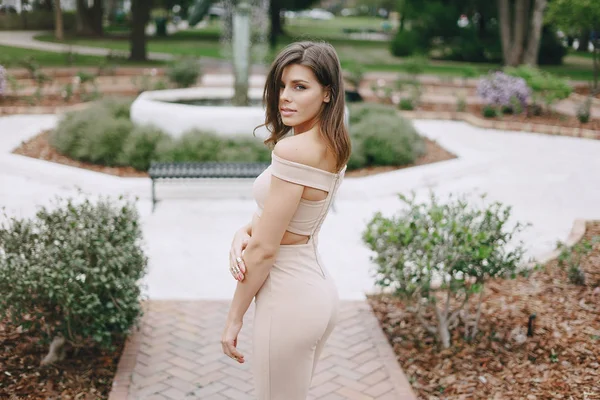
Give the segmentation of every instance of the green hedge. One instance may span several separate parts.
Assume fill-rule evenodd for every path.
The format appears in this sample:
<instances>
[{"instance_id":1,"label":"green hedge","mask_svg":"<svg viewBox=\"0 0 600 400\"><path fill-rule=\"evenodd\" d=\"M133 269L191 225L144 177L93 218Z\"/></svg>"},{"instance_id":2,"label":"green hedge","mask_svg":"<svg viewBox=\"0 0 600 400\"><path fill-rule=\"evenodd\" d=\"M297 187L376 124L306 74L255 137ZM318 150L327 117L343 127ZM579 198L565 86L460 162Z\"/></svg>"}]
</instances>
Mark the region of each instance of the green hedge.
<instances>
[{"instance_id":1,"label":"green hedge","mask_svg":"<svg viewBox=\"0 0 600 400\"><path fill-rule=\"evenodd\" d=\"M257 138L246 136L223 137L211 132L192 130L187 132L181 137L176 139L157 128L150 125L134 126L129 117L130 102L116 99L106 99L84 110L70 113L63 118L50 136L50 143L61 153L73 159L109 166L130 166L141 171L146 171L152 161L197 162L215 161L266 162L270 161L270 150Z\"/></svg>"},{"instance_id":2,"label":"green hedge","mask_svg":"<svg viewBox=\"0 0 600 400\"><path fill-rule=\"evenodd\" d=\"M20 14L10 14L0 15L0 30L55 30L55 17L53 12L43 11L32 11L30 12L24 12ZM74 12L63 12L63 22L65 31L74 30L76 26L76 17Z\"/></svg>"},{"instance_id":3,"label":"green hedge","mask_svg":"<svg viewBox=\"0 0 600 400\"><path fill-rule=\"evenodd\" d=\"M418 133L410 121L400 116L394 107L377 104L363 103L354 105L350 109L350 132L353 149L348 165L348 170L374 166L398 166L410 164L425 152L425 145L424 140Z\"/></svg>"}]
</instances>

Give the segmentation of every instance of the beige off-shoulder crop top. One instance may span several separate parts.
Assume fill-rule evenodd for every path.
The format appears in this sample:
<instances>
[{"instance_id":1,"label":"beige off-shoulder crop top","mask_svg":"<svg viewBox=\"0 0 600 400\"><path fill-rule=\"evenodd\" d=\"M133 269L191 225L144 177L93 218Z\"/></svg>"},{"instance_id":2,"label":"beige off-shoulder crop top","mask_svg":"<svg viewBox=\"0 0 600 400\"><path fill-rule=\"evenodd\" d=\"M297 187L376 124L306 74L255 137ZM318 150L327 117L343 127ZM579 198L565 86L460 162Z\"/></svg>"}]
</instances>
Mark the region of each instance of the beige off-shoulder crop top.
<instances>
[{"instance_id":1,"label":"beige off-shoulder crop top","mask_svg":"<svg viewBox=\"0 0 600 400\"><path fill-rule=\"evenodd\" d=\"M324 200L315 201L302 198L291 220L287 229L290 232L301 235L312 236L316 234L325 218L337 190L344 176L346 166L338 173L333 173L317 168L283 159L272 152L271 165L257 177L253 185L253 194L258 206L257 215L261 215L268 192L272 176L297 184L322 190L327 192L327 196Z\"/></svg>"}]
</instances>

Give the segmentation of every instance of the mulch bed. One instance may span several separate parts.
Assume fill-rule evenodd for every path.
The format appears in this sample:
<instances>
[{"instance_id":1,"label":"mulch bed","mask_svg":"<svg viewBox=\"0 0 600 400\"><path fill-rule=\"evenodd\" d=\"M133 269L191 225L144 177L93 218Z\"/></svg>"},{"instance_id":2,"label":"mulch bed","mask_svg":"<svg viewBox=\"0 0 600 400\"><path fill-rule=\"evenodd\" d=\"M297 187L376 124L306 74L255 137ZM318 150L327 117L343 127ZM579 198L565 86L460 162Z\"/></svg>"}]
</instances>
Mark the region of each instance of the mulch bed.
<instances>
[{"instance_id":1,"label":"mulch bed","mask_svg":"<svg viewBox=\"0 0 600 400\"><path fill-rule=\"evenodd\" d=\"M579 121L576 117L555 113L545 113L539 116L535 115L527 116L525 112L518 115L505 114L500 117L490 118L484 118L491 121L514 122L526 124L536 124L595 130L600 130L600 119L595 118L584 124ZM446 104L430 104L426 103L420 105L418 110L431 111L442 111L449 112L456 111L456 105ZM466 111L480 118L483 118L483 105L467 105Z\"/></svg>"},{"instance_id":2,"label":"mulch bed","mask_svg":"<svg viewBox=\"0 0 600 400\"><path fill-rule=\"evenodd\" d=\"M370 296L369 301L417 395L422 399L600 399L600 242L582 262L582 268L586 276L587 286L579 286L569 283L566 270L558 266L558 261L551 261L526 277L521 276L513 280L496 279L486 284L478 338L469 344L462 337L464 330L461 325L453 332L451 349L444 350L397 298L386 295ZM600 235L600 221L588 222L584 240ZM529 315L536 314L533 337L526 337Z\"/></svg>"},{"instance_id":3,"label":"mulch bed","mask_svg":"<svg viewBox=\"0 0 600 400\"><path fill-rule=\"evenodd\" d=\"M0 319L0 398L9 400L26 399L66 400L71 399L87 400L108 398L121 353L124 345L123 341L116 344L114 351L105 351L94 348L81 348L76 355L73 350L68 350L66 359L51 366L40 367L40 362L47 353L48 347L39 344L40 338L40 333L24 332Z\"/></svg>"},{"instance_id":4,"label":"mulch bed","mask_svg":"<svg viewBox=\"0 0 600 400\"><path fill-rule=\"evenodd\" d=\"M136 170L131 167L108 167L75 160L61 154L51 146L48 139L50 131L45 131L23 143L13 151L13 153L75 167L82 168L117 176L124 177L148 177L148 173ZM357 177L392 171L399 169L453 159L457 157L454 154L447 151L434 141L425 138L426 144L426 153L411 164L399 167L372 167L346 172L346 177Z\"/></svg>"}]
</instances>

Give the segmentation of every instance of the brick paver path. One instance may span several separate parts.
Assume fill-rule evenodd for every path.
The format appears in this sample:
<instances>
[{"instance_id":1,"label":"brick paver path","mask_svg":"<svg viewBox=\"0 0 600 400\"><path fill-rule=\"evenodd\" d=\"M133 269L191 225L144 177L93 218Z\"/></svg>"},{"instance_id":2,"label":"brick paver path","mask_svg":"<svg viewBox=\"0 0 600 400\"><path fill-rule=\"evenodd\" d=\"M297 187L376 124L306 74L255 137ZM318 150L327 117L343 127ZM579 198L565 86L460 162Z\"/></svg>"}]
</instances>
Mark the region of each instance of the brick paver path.
<instances>
[{"instance_id":1,"label":"brick paver path","mask_svg":"<svg viewBox=\"0 0 600 400\"><path fill-rule=\"evenodd\" d=\"M246 363L241 365L222 354L219 340L223 329L228 308L228 301L150 301L146 306L146 312L139 331L132 336L127 344L120 362L109 400L183 400L192 399L215 400L256 400L250 368L252 359L250 340L252 329L253 307L248 311L239 340L239 348L246 357ZM373 399L386 400L407 400L416 399L401 369L368 304L358 301L344 301L341 305L339 322L325 348L313 381L309 399L330 400L342 399L363 400Z\"/></svg>"}]
</instances>

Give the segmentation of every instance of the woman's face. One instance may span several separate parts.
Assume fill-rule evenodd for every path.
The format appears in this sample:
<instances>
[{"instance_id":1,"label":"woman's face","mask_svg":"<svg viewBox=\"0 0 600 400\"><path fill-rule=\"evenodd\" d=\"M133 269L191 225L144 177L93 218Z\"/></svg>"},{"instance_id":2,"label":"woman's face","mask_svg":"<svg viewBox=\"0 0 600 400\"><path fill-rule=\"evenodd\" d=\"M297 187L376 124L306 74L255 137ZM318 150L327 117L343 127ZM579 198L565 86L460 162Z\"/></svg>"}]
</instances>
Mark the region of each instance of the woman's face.
<instances>
[{"instance_id":1,"label":"woman's face","mask_svg":"<svg viewBox=\"0 0 600 400\"><path fill-rule=\"evenodd\" d=\"M280 85L279 110L283 124L294 128L294 134L299 134L305 132L313 127L318 121L323 103L330 102L330 93L318 81L313 72L309 67L297 64L293 64L284 68Z\"/></svg>"}]
</instances>

